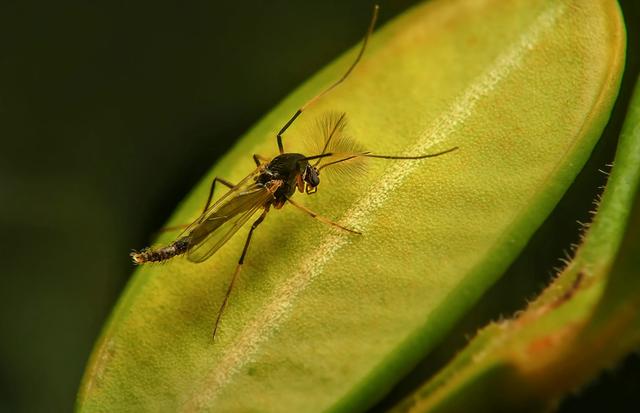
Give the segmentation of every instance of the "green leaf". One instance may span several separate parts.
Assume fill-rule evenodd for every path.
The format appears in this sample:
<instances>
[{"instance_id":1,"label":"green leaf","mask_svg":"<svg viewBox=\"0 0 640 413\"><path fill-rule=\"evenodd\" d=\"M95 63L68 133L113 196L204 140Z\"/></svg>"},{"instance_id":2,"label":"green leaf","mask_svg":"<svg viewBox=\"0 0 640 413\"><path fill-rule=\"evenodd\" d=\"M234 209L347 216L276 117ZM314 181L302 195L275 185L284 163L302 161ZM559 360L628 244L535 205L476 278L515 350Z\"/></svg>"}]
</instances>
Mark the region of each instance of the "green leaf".
<instances>
[{"instance_id":1,"label":"green leaf","mask_svg":"<svg viewBox=\"0 0 640 413\"><path fill-rule=\"evenodd\" d=\"M412 10L376 32L361 64L347 81L305 112L284 136L286 151L305 151L302 143L320 115L329 110L345 111L350 118L349 132L375 154L421 154L459 146L455 153L424 161L368 160L366 174L356 179L324 178L316 196L297 196L308 207L365 233L361 237L337 232L288 207L270 213L255 235L214 344L210 338L212 326L247 233L242 231L205 263L195 265L183 259L138 268L112 315L87 367L76 407L82 411L360 411L374 403L418 360L428 353L515 258L573 180L588 157L607 120L618 89L624 54L624 35L619 11L614 0L522 0L513 2L433 1ZM252 169L251 154L276 155L275 133L303 103L340 76L355 56L352 50L312 78L257 124L213 170L179 208L169 225L189 222L199 214L214 175L237 182ZM167 234L158 243L171 242Z\"/></svg>"},{"instance_id":2,"label":"green leaf","mask_svg":"<svg viewBox=\"0 0 640 413\"><path fill-rule=\"evenodd\" d=\"M611 174L594 219L574 257L544 292L514 319L486 326L452 362L411 396L394 408L393 412L522 411L537 411L553 407L563 397L588 383L605 369L613 367L626 356L640 347L640 82L638 82L624 125Z\"/></svg>"}]
</instances>

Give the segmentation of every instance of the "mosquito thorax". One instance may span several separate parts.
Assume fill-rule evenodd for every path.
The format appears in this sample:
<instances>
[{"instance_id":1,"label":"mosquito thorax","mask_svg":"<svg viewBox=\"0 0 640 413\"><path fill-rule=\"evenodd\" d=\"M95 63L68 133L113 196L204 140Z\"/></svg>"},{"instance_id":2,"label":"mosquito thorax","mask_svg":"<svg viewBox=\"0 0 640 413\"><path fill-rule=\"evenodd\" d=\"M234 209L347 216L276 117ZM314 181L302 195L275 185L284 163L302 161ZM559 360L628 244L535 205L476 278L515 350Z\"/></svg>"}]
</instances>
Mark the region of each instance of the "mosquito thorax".
<instances>
[{"instance_id":1,"label":"mosquito thorax","mask_svg":"<svg viewBox=\"0 0 640 413\"><path fill-rule=\"evenodd\" d=\"M271 174L276 179L281 179L286 181L293 176L302 174L308 164L304 155L297 153L284 153L273 158L268 164L265 169L265 171Z\"/></svg>"},{"instance_id":2,"label":"mosquito thorax","mask_svg":"<svg viewBox=\"0 0 640 413\"><path fill-rule=\"evenodd\" d=\"M270 182L278 180L283 182L282 186L276 191L275 195L276 201L275 205L283 205L287 197L291 197L297 189L301 189L302 176L308 164L304 155L297 153L285 153L275 157L267 164L257 180L257 182L265 185Z\"/></svg>"}]
</instances>

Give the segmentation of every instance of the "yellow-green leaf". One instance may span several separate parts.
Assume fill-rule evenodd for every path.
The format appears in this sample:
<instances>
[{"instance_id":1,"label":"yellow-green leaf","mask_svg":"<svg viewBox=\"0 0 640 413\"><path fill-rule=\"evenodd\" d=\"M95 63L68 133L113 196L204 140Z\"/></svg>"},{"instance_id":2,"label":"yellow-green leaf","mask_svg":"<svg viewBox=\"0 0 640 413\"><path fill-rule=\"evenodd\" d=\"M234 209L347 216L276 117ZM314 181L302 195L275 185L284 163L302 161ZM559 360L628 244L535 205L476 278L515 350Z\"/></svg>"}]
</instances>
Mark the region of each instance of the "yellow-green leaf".
<instances>
[{"instance_id":1,"label":"yellow-green leaf","mask_svg":"<svg viewBox=\"0 0 640 413\"><path fill-rule=\"evenodd\" d=\"M373 152L387 154L421 154L459 146L459 151L424 161L367 160L367 173L356 179L324 178L315 196L297 195L298 202L363 232L362 237L337 232L287 207L270 213L255 235L214 344L210 340L211 328L247 234L243 230L206 263L192 264L185 259L139 268L116 307L88 365L78 400L79 411L358 411L372 404L443 337L455 322L502 273L557 202L585 162L607 119L620 81L625 39L616 1L549 0L433 1L412 10L376 32L361 63L348 80L304 113L284 137L286 151L305 151L303 143L318 116L329 110L347 112L350 134ZM195 189L171 219L171 224L187 223L199 214L214 175L237 181L252 169L251 154L276 155L275 134L298 107L341 75L356 53L353 49L306 83L256 125ZM165 235L159 243L171 241L171 235Z\"/></svg>"},{"instance_id":2,"label":"yellow-green leaf","mask_svg":"<svg viewBox=\"0 0 640 413\"><path fill-rule=\"evenodd\" d=\"M574 392L592 380L606 368L610 368L640 346L640 84L638 82L624 125L611 174L594 219L574 257L539 297L513 319L491 324L483 329L448 365L391 411L413 413L475 411L538 411L550 409L569 393Z\"/></svg>"}]
</instances>

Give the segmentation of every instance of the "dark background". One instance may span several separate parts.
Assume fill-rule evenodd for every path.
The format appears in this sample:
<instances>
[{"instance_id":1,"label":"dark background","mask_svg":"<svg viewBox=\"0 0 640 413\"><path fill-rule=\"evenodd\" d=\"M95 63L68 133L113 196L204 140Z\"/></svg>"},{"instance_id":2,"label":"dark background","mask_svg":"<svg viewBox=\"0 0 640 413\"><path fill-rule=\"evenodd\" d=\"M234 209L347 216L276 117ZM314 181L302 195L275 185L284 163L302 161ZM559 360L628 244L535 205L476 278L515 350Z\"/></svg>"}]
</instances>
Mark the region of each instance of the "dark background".
<instances>
[{"instance_id":1,"label":"dark background","mask_svg":"<svg viewBox=\"0 0 640 413\"><path fill-rule=\"evenodd\" d=\"M46 2L2 0L0 10L0 263L0 411L70 411L91 348L107 315L132 271L128 251L145 245L189 190L243 132L310 75L360 40L369 18L372 1L259 1L231 2L201 1L181 2L69 1ZM640 19L636 0L621 1L628 21L630 48L636 55ZM381 24L418 1L382 0ZM631 362L631 376L640 369L637 362ZM600 386L583 397L597 397Z\"/></svg>"}]
</instances>

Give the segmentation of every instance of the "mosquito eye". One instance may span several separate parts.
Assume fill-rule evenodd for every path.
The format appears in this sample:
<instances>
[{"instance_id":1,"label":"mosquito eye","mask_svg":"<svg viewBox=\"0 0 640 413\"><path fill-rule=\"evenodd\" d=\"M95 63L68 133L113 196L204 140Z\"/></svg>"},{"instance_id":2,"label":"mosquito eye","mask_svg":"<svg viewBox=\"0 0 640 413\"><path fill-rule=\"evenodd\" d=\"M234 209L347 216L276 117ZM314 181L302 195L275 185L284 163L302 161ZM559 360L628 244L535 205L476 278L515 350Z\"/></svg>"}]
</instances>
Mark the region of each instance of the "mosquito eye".
<instances>
[{"instance_id":1,"label":"mosquito eye","mask_svg":"<svg viewBox=\"0 0 640 413\"><path fill-rule=\"evenodd\" d=\"M315 187L319 185L320 181L317 170L316 169L309 166L308 166L305 171L304 175L304 179L310 186Z\"/></svg>"}]
</instances>

